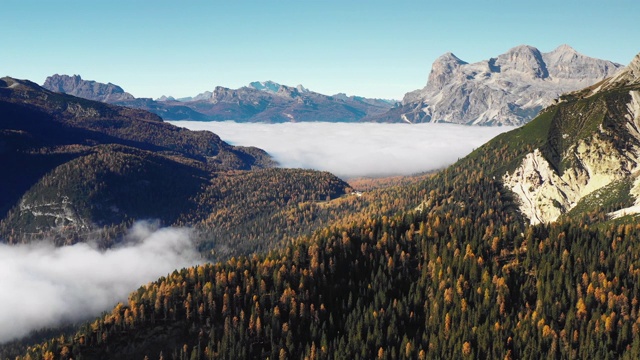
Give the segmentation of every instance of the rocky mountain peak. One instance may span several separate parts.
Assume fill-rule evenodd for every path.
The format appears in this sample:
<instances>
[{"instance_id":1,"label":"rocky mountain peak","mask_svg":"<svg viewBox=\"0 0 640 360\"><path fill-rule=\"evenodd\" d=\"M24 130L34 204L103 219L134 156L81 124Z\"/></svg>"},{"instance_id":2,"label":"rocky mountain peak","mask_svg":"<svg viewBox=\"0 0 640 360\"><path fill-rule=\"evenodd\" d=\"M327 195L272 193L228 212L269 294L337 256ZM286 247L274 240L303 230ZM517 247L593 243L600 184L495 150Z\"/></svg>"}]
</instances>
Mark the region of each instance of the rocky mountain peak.
<instances>
[{"instance_id":1,"label":"rocky mountain peak","mask_svg":"<svg viewBox=\"0 0 640 360\"><path fill-rule=\"evenodd\" d=\"M154 100L162 102L163 101L175 101L176 99L172 96L166 96L164 95Z\"/></svg>"},{"instance_id":2,"label":"rocky mountain peak","mask_svg":"<svg viewBox=\"0 0 640 360\"><path fill-rule=\"evenodd\" d=\"M543 79L550 76L542 55L538 49L534 47L526 45L521 45L508 50L505 54L499 55L495 62L495 66L499 67L500 71L514 71L525 74L530 77Z\"/></svg>"},{"instance_id":3,"label":"rocky mountain peak","mask_svg":"<svg viewBox=\"0 0 640 360\"><path fill-rule=\"evenodd\" d=\"M464 61L451 52L446 52L446 53L437 58L434 62L434 65L438 63L444 63L444 64L448 63L452 63L460 65L468 64Z\"/></svg>"},{"instance_id":4,"label":"rocky mountain peak","mask_svg":"<svg viewBox=\"0 0 640 360\"><path fill-rule=\"evenodd\" d=\"M573 48L567 44L562 44L552 51L551 53L568 54L578 54L578 52Z\"/></svg>"},{"instance_id":5,"label":"rocky mountain peak","mask_svg":"<svg viewBox=\"0 0 640 360\"><path fill-rule=\"evenodd\" d=\"M48 90L72 95L95 101L107 102L111 102L131 100L135 99L134 96L126 92L121 87L111 83L105 84L90 80L83 80L80 75L74 75L72 76L56 74L47 78L42 86Z\"/></svg>"},{"instance_id":6,"label":"rocky mountain peak","mask_svg":"<svg viewBox=\"0 0 640 360\"><path fill-rule=\"evenodd\" d=\"M273 94L281 96L290 97L296 97L303 93L307 93L311 92L302 85L298 85L294 87L289 86L280 84L269 80L270 81L258 82L260 81L250 82L249 88L262 91Z\"/></svg>"},{"instance_id":7,"label":"rocky mountain peak","mask_svg":"<svg viewBox=\"0 0 640 360\"><path fill-rule=\"evenodd\" d=\"M197 95L193 98L194 101L203 100L208 100L213 96L213 92L209 91L206 91Z\"/></svg>"},{"instance_id":8,"label":"rocky mountain peak","mask_svg":"<svg viewBox=\"0 0 640 360\"><path fill-rule=\"evenodd\" d=\"M522 125L535 117L541 109L549 105L561 94L581 89L599 82L617 72L621 65L608 61L592 58L579 53L568 45L562 45L548 53L541 53L536 47L521 45L510 49L505 53L490 59L468 64L451 53L444 54L435 61L425 88L405 94L401 107L392 109L384 121L429 122L446 122L468 124L497 125Z\"/></svg>"},{"instance_id":9,"label":"rocky mountain peak","mask_svg":"<svg viewBox=\"0 0 640 360\"><path fill-rule=\"evenodd\" d=\"M297 87L293 87L284 85L281 85L277 92L276 91L275 95L289 99L295 99L303 97L304 91L299 91L301 90Z\"/></svg>"},{"instance_id":10,"label":"rocky mountain peak","mask_svg":"<svg viewBox=\"0 0 640 360\"><path fill-rule=\"evenodd\" d=\"M220 86L216 86L210 99L210 102L215 103L223 102L230 103L238 103L239 101L237 91L227 88Z\"/></svg>"},{"instance_id":11,"label":"rocky mountain peak","mask_svg":"<svg viewBox=\"0 0 640 360\"><path fill-rule=\"evenodd\" d=\"M636 83L640 80L640 53L634 57L634 58L631 63L627 66L626 71L629 75L629 79Z\"/></svg>"},{"instance_id":12,"label":"rocky mountain peak","mask_svg":"<svg viewBox=\"0 0 640 360\"><path fill-rule=\"evenodd\" d=\"M448 52L437 58L433 63L431 71L429 75L428 82L429 86L435 91L441 89L450 81L452 76L459 67L468 64L450 52Z\"/></svg>"},{"instance_id":13,"label":"rocky mountain peak","mask_svg":"<svg viewBox=\"0 0 640 360\"><path fill-rule=\"evenodd\" d=\"M268 80L270 81L258 82L260 81L250 82L249 87L254 89L276 94L280 89L281 85L275 82Z\"/></svg>"},{"instance_id":14,"label":"rocky mountain peak","mask_svg":"<svg viewBox=\"0 0 640 360\"><path fill-rule=\"evenodd\" d=\"M612 88L640 84L640 52L632 60L628 65L620 70L613 76L594 87L586 96L589 96Z\"/></svg>"},{"instance_id":15,"label":"rocky mountain peak","mask_svg":"<svg viewBox=\"0 0 640 360\"><path fill-rule=\"evenodd\" d=\"M640 52L632 60L627 67L622 70L614 76L613 80L620 84L628 85L640 83Z\"/></svg>"}]
</instances>

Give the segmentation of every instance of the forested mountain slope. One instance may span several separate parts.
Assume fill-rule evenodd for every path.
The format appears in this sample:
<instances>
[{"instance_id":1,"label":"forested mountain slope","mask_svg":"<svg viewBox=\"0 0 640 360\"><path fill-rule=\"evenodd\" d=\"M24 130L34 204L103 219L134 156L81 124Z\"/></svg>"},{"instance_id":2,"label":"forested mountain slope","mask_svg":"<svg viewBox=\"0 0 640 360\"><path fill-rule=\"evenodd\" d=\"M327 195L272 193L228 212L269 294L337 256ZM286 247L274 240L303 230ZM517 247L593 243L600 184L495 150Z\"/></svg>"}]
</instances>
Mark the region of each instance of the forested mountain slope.
<instances>
[{"instance_id":1,"label":"forested mountain slope","mask_svg":"<svg viewBox=\"0 0 640 360\"><path fill-rule=\"evenodd\" d=\"M131 293L130 299L68 337L59 337L30 348L22 358L77 358L90 359L127 358L200 359L223 358L367 359L432 358L562 358L637 359L640 355L640 281L640 227L623 219L608 222L607 212L620 205L595 205L580 216L560 217L557 222L532 224L523 212L520 196L504 186L502 175L515 170L536 148L557 171L573 171L575 164L558 155L567 154L562 140L571 139L570 144L602 135L599 125L592 128L589 116L557 116L578 109L622 109L629 101L629 82L588 97L578 94L567 97L526 126L496 138L456 164L422 183L395 188L395 197L422 202L418 208L388 216L367 214L318 230L313 236L296 240L281 251L176 271ZM626 113L602 112L611 145L622 144L628 130ZM378 205L393 207L393 198Z\"/></svg>"}]
</instances>

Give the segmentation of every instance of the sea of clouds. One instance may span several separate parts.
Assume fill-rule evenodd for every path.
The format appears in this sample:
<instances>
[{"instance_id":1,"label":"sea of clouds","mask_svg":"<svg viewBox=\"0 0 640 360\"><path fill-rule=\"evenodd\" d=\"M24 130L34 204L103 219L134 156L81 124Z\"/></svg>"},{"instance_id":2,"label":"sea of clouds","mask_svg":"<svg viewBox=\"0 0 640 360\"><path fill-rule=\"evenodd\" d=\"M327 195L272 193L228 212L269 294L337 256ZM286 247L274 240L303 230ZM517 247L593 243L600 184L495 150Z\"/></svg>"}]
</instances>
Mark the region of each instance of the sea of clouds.
<instances>
[{"instance_id":1,"label":"sea of clouds","mask_svg":"<svg viewBox=\"0 0 640 360\"><path fill-rule=\"evenodd\" d=\"M23 337L33 330L86 320L112 308L118 301L126 301L128 294L142 285L181 268L194 265L202 261L191 240L191 230L184 228L158 228L151 223L141 222L134 225L120 246L103 251L90 244L84 243L58 248L47 242L24 245L12 245L0 244L0 343ZM283 167L325 170L342 177L375 176L412 174L442 168L456 161L498 134L513 128L508 127L474 127L446 124L400 124L296 123L274 124L222 122L192 122L180 121L173 124L195 130L208 130L217 134L224 140L235 145L256 146L265 150Z\"/></svg>"},{"instance_id":2,"label":"sea of clouds","mask_svg":"<svg viewBox=\"0 0 640 360\"><path fill-rule=\"evenodd\" d=\"M71 246L55 247L50 243L44 242L26 245L12 245L0 244L0 343L19 338L34 330L88 319L97 316L102 312L110 309L120 301L126 301L129 293L142 285L166 275L176 269L194 265L202 261L191 240L191 230L184 228L159 228L144 221L133 225L121 246L106 250L100 250L90 244L82 243Z\"/></svg>"},{"instance_id":3,"label":"sea of clouds","mask_svg":"<svg viewBox=\"0 0 640 360\"><path fill-rule=\"evenodd\" d=\"M173 121L172 124L194 130L208 130L217 134L225 141L234 145L255 146L264 149L283 167L292 168L303 168L329 171L343 178L369 176L408 175L442 168L455 162L500 133L514 129L513 127L483 127L448 124L388 124L366 123L334 123L318 122L271 124L257 123L215 122Z\"/></svg>"}]
</instances>

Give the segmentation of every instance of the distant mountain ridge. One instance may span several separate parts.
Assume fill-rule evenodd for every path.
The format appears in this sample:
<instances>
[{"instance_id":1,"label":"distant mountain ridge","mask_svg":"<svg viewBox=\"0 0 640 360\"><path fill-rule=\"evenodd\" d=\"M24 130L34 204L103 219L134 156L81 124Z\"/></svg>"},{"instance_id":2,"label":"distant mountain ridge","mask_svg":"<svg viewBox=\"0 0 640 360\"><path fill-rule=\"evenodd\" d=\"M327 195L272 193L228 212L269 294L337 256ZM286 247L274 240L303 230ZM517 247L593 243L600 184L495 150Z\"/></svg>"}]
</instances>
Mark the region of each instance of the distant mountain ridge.
<instances>
[{"instance_id":1,"label":"distant mountain ridge","mask_svg":"<svg viewBox=\"0 0 640 360\"><path fill-rule=\"evenodd\" d=\"M367 117L383 114L395 105L394 100L372 99L341 94L334 96L328 96L311 91L300 85L293 87L270 81L249 83L249 86L233 89L217 86L212 93L208 91L191 97L177 99L170 96L164 96L155 100L146 98L135 98L116 85L84 80L78 75L70 76L57 74L47 78L43 87L49 90L113 104L147 110L156 114L167 120L187 120L208 121L233 120L241 122L265 122L270 123L312 121L341 122L357 122Z\"/></svg>"},{"instance_id":2,"label":"distant mountain ridge","mask_svg":"<svg viewBox=\"0 0 640 360\"><path fill-rule=\"evenodd\" d=\"M434 61L426 86L422 89L413 91L405 95L400 106L390 110L387 114L371 119L375 121L394 122L403 121L412 123L431 122L443 122L479 125L521 125L531 120L545 107L551 104L559 95L589 86L615 74L622 66L613 62L588 57L579 53L567 45L562 45L550 52L543 53L533 46L522 45L513 48L495 58L470 64L460 59L451 53L446 53Z\"/></svg>"}]
</instances>

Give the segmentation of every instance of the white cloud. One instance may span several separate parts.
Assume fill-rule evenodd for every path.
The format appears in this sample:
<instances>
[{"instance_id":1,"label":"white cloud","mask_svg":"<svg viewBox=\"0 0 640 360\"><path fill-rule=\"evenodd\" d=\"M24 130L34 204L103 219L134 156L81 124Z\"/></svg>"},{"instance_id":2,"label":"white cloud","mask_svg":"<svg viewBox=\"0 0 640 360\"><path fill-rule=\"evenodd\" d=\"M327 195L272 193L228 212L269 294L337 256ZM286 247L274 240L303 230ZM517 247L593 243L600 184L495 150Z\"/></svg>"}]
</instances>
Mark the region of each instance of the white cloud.
<instances>
[{"instance_id":1,"label":"white cloud","mask_svg":"<svg viewBox=\"0 0 640 360\"><path fill-rule=\"evenodd\" d=\"M119 301L125 301L128 295L142 284L152 281L177 269L197 264L200 258L190 238L190 230L182 228L166 228L156 229L148 223L137 223L130 231L125 244L119 247L101 251L85 243L62 247L55 247L49 243L41 243L25 245L12 245L0 244L0 343L21 337L33 330L94 317L111 308Z\"/></svg>"},{"instance_id":2,"label":"white cloud","mask_svg":"<svg viewBox=\"0 0 640 360\"><path fill-rule=\"evenodd\" d=\"M273 156L283 167L296 168L306 168L329 171L343 177L394 175L407 175L442 168L463 157L498 134L513 129L513 127L476 127L451 124L387 124L365 123L325 123L319 122L272 124L252 123L176 121L171 124L195 130L208 130L217 134L224 140L234 145L255 146L263 149Z\"/></svg>"}]
</instances>

